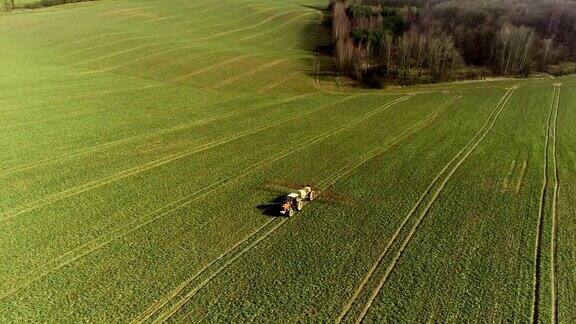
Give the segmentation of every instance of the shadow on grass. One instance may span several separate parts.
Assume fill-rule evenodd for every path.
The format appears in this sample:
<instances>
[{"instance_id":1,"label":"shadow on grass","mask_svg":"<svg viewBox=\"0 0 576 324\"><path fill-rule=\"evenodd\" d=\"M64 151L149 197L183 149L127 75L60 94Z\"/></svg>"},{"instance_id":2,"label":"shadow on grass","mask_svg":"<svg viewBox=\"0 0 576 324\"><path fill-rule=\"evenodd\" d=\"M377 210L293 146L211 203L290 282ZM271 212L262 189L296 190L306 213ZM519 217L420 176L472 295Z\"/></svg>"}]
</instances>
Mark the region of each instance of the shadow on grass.
<instances>
[{"instance_id":1,"label":"shadow on grass","mask_svg":"<svg viewBox=\"0 0 576 324\"><path fill-rule=\"evenodd\" d=\"M301 33L300 41L298 45L299 49L309 52L311 55L306 56L301 59L301 63L306 67L306 74L312 78L317 78L321 81L331 80L334 76L338 75L338 69L332 57L333 47L331 43L331 30L330 13L327 7L306 5L300 5L303 7L311 10L318 11L322 15L320 19L310 19L306 21ZM319 70L315 70L316 60L321 64Z\"/></svg>"},{"instance_id":2,"label":"shadow on grass","mask_svg":"<svg viewBox=\"0 0 576 324\"><path fill-rule=\"evenodd\" d=\"M266 204L262 204L257 206L258 209L261 210L262 214L265 215L273 217L285 217L281 215L280 214L280 207L286 196L285 194L281 194L283 195L279 195Z\"/></svg>"}]
</instances>

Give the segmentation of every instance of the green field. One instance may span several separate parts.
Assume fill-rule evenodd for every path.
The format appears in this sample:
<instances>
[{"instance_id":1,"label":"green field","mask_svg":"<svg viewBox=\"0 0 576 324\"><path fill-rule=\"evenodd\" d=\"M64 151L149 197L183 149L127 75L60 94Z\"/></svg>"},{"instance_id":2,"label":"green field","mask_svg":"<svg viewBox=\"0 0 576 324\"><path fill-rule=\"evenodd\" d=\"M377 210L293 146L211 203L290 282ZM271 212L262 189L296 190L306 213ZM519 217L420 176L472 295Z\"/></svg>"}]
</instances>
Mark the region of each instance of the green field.
<instances>
[{"instance_id":1,"label":"green field","mask_svg":"<svg viewBox=\"0 0 576 324\"><path fill-rule=\"evenodd\" d=\"M358 322L510 322L575 323L576 317L576 81L575 77L443 84L382 90L363 90L339 86L342 80L331 71L332 59L315 54L314 48L327 40L322 24L324 0L104 0L0 14L0 318L0 322ZM277 183L310 183L324 195L291 218L271 216L266 207L285 193Z\"/></svg>"}]
</instances>

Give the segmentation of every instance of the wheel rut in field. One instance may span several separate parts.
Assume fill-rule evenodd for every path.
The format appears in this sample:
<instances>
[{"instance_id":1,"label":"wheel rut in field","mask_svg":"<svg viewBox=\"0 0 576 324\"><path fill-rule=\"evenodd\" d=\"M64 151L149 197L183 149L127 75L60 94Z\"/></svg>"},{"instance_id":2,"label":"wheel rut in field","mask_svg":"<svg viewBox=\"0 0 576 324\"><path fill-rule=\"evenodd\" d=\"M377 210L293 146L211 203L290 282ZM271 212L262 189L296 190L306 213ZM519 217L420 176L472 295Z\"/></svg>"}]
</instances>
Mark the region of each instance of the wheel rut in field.
<instances>
[{"instance_id":1,"label":"wheel rut in field","mask_svg":"<svg viewBox=\"0 0 576 324\"><path fill-rule=\"evenodd\" d=\"M556 267L556 228L557 224L556 213L558 182L558 172L556 154L556 129L560 90L560 84L555 84L553 97L547 122L544 161L544 173L539 204L539 212L536 227L536 236L534 254L535 263L534 266L534 279L532 314L532 323L539 323L543 320L540 311L542 300L542 274L543 234L545 227L547 208L549 208L551 217L550 266L550 287L551 291L550 302L550 314L552 323L556 323L558 318L557 313L557 302L556 279L555 269ZM553 178L553 182L550 187L550 178Z\"/></svg>"}]
</instances>

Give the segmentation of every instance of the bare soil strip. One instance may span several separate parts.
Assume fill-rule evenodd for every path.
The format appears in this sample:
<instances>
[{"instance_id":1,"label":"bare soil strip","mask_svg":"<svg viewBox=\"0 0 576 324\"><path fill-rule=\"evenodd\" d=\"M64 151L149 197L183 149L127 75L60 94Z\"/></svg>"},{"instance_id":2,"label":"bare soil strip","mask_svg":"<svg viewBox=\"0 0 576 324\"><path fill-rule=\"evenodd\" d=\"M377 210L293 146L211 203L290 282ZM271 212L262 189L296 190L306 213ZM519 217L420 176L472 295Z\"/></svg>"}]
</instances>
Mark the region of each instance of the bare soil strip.
<instances>
[{"instance_id":1,"label":"bare soil strip","mask_svg":"<svg viewBox=\"0 0 576 324\"><path fill-rule=\"evenodd\" d=\"M430 209L444 188L447 183L462 164L483 140L492 128L499 116L506 106L507 103L517 88L511 88L504 96L494 110L483 127L465 147L456 156L453 160L448 163L442 171L438 174L425 193L426 196L434 185L439 181L441 176L447 171L450 165L454 162L456 163L441 182L424 208L416 222L407 235L388 268L376 287L371 293L367 302L356 319L356 323L360 323L370 308L373 302L393 270L396 266L404 251L412 239L414 234L420 225ZM417 205L422 204L423 198L417 202ZM412 209L415 211L418 207Z\"/></svg>"}]
</instances>

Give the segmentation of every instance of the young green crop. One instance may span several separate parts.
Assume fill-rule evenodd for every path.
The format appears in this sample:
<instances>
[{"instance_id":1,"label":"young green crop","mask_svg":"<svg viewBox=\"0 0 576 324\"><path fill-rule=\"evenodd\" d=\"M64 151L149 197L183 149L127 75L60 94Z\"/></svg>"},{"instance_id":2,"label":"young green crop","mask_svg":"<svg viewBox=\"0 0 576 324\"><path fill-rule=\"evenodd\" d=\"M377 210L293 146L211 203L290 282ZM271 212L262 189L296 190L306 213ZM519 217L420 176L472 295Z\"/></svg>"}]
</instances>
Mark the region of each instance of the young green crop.
<instances>
[{"instance_id":1,"label":"young green crop","mask_svg":"<svg viewBox=\"0 0 576 324\"><path fill-rule=\"evenodd\" d=\"M320 28L322 1L241 0L211 1L104 0L0 14L0 157L0 321L185 321L353 321L361 315L368 321L531 321L536 303L540 321L569 322L575 318L574 292L574 168L574 78L473 82L381 90L346 88L344 80L331 71L332 59L314 53L330 35ZM273 202L288 192L273 185L279 182L309 183L318 187L320 197L291 219L271 216ZM536 240L540 209L542 217L540 240ZM544 160L548 167L544 188Z\"/></svg>"}]
</instances>

